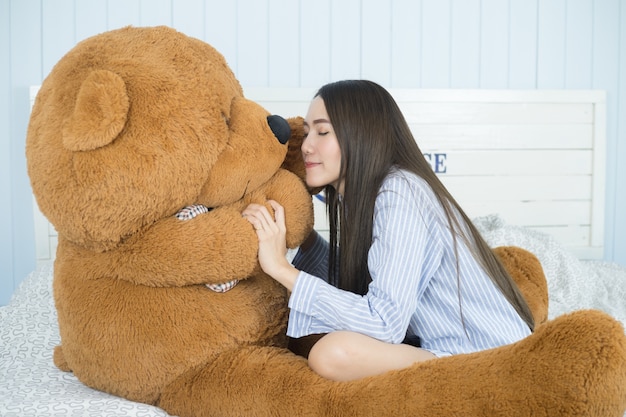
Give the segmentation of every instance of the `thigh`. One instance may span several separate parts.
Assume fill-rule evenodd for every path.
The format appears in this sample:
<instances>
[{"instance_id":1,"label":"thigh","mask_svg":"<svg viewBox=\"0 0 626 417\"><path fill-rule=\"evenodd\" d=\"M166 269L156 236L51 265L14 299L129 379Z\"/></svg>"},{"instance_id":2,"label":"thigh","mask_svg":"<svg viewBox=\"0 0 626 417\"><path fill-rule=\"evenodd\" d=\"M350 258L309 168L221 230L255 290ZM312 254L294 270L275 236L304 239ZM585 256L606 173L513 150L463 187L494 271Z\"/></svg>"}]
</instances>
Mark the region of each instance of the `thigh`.
<instances>
[{"instance_id":1,"label":"thigh","mask_svg":"<svg viewBox=\"0 0 626 417\"><path fill-rule=\"evenodd\" d=\"M326 352L339 353L358 361L373 361L382 363L389 362L406 362L411 363L422 360L430 359L435 356L426 350L407 344L395 344L381 341L377 339L359 333L346 331L338 331L327 334L317 342L316 347L321 341L321 346Z\"/></svg>"},{"instance_id":2,"label":"thigh","mask_svg":"<svg viewBox=\"0 0 626 417\"><path fill-rule=\"evenodd\" d=\"M326 377L337 380L349 380L382 373L386 371L405 368L417 362L436 358L433 354L425 350L406 344L393 344L384 342L359 333L343 331L339 331L328 334L320 339L312 348L309 357L309 363L312 369Z\"/></svg>"}]
</instances>

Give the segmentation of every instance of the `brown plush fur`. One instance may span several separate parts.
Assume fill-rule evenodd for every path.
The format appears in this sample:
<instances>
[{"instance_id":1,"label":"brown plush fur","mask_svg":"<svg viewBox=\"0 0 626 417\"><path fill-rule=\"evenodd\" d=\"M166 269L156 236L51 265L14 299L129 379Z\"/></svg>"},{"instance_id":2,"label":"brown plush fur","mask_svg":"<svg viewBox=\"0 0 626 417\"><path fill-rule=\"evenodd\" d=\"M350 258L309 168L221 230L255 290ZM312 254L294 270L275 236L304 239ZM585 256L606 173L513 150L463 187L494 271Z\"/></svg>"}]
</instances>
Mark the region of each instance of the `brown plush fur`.
<instances>
[{"instance_id":1,"label":"brown plush fur","mask_svg":"<svg viewBox=\"0 0 626 417\"><path fill-rule=\"evenodd\" d=\"M313 218L310 194L303 183L299 149L302 119L291 119L292 137L288 145L280 145L267 125L267 111L243 97L241 87L221 55L210 46L165 27L120 29L88 38L63 57L43 83L32 113L27 140L28 171L38 204L60 233L53 285L62 343L54 352L54 361L62 370L71 371L86 385L133 400L158 405L172 414L183 416L416 416L621 416L626 408L626 337L619 323L598 311L581 311L547 322L547 288L540 264L534 256L518 248L500 248L496 251L528 300L538 324L536 332L518 343L487 351L430 361L396 372L349 383L335 383L320 378L309 369L305 358L286 349L287 292L259 270L257 259L257 239L252 226L239 214L248 203L275 199L286 207L289 246L298 246L311 230ZM184 222L173 217L180 208L197 203L214 209ZM202 284L224 282L236 278L242 281L227 293L214 293Z\"/></svg>"}]
</instances>

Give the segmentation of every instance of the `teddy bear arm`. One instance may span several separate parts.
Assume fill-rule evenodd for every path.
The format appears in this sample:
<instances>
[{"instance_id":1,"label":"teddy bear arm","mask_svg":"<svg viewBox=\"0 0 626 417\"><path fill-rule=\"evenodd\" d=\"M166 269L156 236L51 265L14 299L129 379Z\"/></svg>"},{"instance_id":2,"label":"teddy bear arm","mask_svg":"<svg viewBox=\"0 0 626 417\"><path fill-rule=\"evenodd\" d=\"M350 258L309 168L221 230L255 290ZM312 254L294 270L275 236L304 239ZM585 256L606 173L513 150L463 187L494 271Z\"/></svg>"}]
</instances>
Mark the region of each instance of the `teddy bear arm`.
<instances>
[{"instance_id":1,"label":"teddy bear arm","mask_svg":"<svg viewBox=\"0 0 626 417\"><path fill-rule=\"evenodd\" d=\"M286 170L279 170L276 175L262 187L257 190L246 199L247 203L254 203L263 204L270 200L276 201L283 206L285 212L286 234L286 244L288 248L295 248L301 244L310 233L313 227L314 220L312 199L302 181L294 174Z\"/></svg>"},{"instance_id":2,"label":"teddy bear arm","mask_svg":"<svg viewBox=\"0 0 626 417\"><path fill-rule=\"evenodd\" d=\"M174 217L164 219L152 225L149 229L124 243L112 256L120 257L115 263L117 276L136 284L158 287L177 287L198 284L219 284L235 279L244 279L254 272L257 262L258 243L253 228L234 207L221 207L186 221L179 220Z\"/></svg>"}]
</instances>

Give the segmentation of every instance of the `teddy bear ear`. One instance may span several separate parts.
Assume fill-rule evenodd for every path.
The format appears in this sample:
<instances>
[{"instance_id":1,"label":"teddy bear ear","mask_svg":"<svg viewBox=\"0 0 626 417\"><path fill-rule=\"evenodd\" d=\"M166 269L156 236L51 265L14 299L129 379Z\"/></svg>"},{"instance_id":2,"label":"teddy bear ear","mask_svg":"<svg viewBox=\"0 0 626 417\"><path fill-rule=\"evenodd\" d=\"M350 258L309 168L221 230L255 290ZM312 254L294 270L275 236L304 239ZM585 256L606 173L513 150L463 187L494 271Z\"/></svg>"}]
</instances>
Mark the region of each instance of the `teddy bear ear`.
<instances>
[{"instance_id":1,"label":"teddy bear ear","mask_svg":"<svg viewBox=\"0 0 626 417\"><path fill-rule=\"evenodd\" d=\"M129 100L124 81L119 75L107 70L97 70L89 74L80 87L73 112L63 130L63 146L70 151L84 151L93 150L112 143L122 130L126 122L129 108Z\"/></svg>"}]
</instances>

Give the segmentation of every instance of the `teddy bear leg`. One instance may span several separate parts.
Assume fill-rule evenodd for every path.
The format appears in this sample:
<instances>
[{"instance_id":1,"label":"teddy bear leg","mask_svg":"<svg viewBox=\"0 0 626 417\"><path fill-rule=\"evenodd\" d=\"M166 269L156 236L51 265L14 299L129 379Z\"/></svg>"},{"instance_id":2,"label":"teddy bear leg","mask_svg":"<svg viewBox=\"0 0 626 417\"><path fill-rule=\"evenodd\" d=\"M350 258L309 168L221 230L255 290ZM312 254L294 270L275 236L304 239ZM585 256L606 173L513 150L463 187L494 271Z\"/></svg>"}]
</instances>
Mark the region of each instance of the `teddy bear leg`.
<instances>
[{"instance_id":1,"label":"teddy bear leg","mask_svg":"<svg viewBox=\"0 0 626 417\"><path fill-rule=\"evenodd\" d=\"M59 345L54 348L53 357L53 361L56 367L61 370L65 372L70 372L71 370L65 359L65 357L61 345Z\"/></svg>"},{"instance_id":2,"label":"teddy bear leg","mask_svg":"<svg viewBox=\"0 0 626 417\"><path fill-rule=\"evenodd\" d=\"M522 248L511 246L498 247L493 250L507 271L516 283L528 305L532 312L536 327L546 321L548 317L548 292L547 281L541 264L536 256L528 251Z\"/></svg>"},{"instance_id":3,"label":"teddy bear leg","mask_svg":"<svg viewBox=\"0 0 626 417\"><path fill-rule=\"evenodd\" d=\"M160 398L159 406L172 414L183 417L220 416L337 416L401 416L426 415L433 417L464 415L475 417L549 417L553 416L622 417L626 408L626 338L623 327L616 321L600 311L586 310L562 316L539 327L535 333L517 343L486 351L437 359L420 363L405 369L346 383L339 383L323 379L312 372L304 360L280 348L250 347L226 352L210 364L182 376L171 384Z\"/></svg>"},{"instance_id":4,"label":"teddy bear leg","mask_svg":"<svg viewBox=\"0 0 626 417\"><path fill-rule=\"evenodd\" d=\"M210 363L190 371L173 381L162 394L157 405L172 415L183 417L212 417L227 416L238 417L253 416L257 417L274 416L322 416L331 415L323 408L323 400L332 382L323 379L310 370L305 359L281 348L249 346L225 352Z\"/></svg>"},{"instance_id":5,"label":"teddy bear leg","mask_svg":"<svg viewBox=\"0 0 626 417\"><path fill-rule=\"evenodd\" d=\"M626 336L621 324L606 314L596 310L580 310L546 322L528 337L513 344L472 354L451 356L422 363L398 372L403 377L389 386L394 391L401 387L414 398L422 398L421 411L430 417L458 415L477 417L550 417L554 416L583 417L622 417L626 409ZM414 404L407 402L405 415L420 415ZM418 378L425 382L423 386L417 383Z\"/></svg>"}]
</instances>

